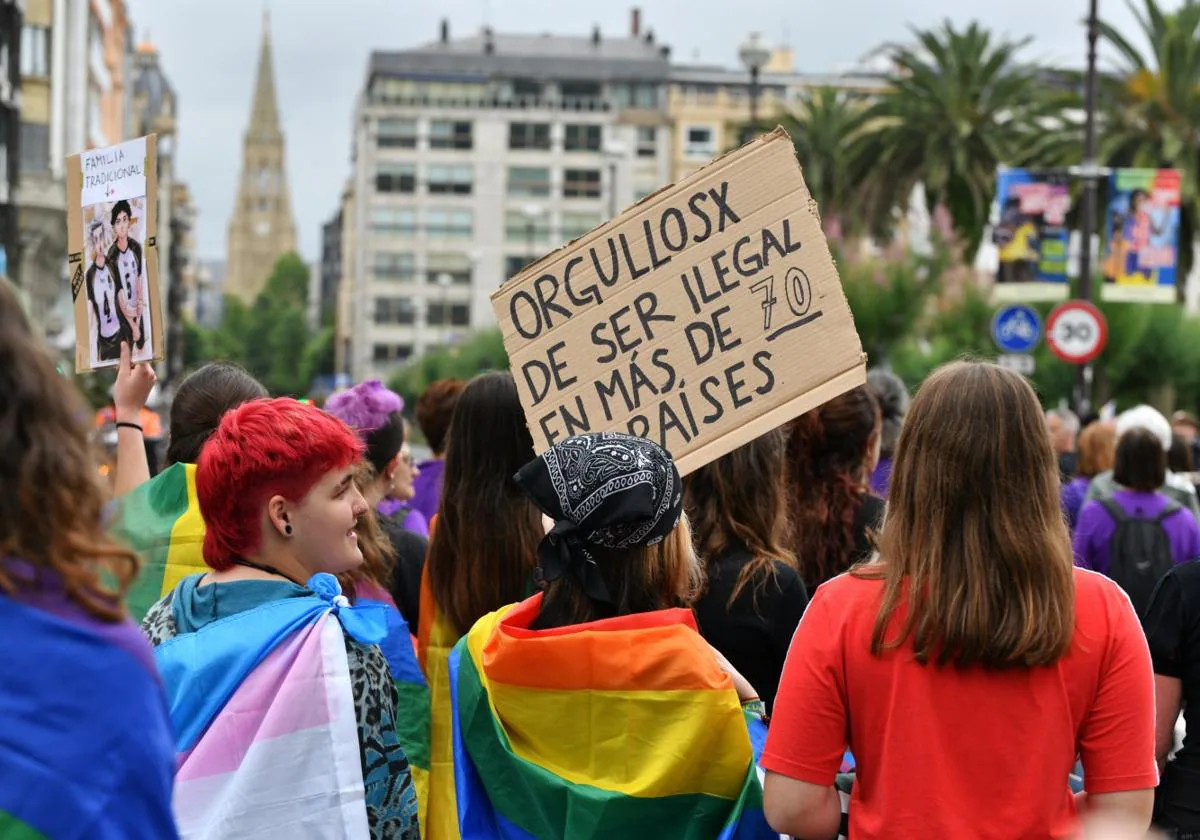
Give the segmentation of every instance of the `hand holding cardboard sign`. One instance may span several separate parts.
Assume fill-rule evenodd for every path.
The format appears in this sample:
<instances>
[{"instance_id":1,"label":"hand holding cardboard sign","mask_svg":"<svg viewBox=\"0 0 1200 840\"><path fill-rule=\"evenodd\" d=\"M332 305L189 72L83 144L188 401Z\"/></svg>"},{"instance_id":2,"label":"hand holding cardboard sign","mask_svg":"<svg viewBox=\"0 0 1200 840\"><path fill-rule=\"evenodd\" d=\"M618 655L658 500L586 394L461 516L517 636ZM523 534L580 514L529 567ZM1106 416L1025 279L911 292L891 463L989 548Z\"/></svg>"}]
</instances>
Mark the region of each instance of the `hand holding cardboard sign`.
<instances>
[{"instance_id":1,"label":"hand holding cardboard sign","mask_svg":"<svg viewBox=\"0 0 1200 840\"><path fill-rule=\"evenodd\" d=\"M126 342L122 342L117 377L113 392L115 415L118 422L138 423L143 409L156 382L156 374L152 365L145 363L132 364L130 345Z\"/></svg>"}]
</instances>

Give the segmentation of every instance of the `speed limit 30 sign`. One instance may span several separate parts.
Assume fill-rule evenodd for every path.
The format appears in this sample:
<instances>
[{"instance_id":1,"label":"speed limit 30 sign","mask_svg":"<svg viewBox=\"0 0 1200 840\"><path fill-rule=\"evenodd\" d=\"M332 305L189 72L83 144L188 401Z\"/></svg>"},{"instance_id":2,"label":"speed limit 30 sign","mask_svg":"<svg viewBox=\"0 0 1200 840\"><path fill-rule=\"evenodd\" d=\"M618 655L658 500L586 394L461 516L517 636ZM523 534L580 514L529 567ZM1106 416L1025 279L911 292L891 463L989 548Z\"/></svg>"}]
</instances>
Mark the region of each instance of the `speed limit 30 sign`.
<instances>
[{"instance_id":1,"label":"speed limit 30 sign","mask_svg":"<svg viewBox=\"0 0 1200 840\"><path fill-rule=\"evenodd\" d=\"M1047 320L1045 330L1046 342L1051 352L1063 361L1074 364L1085 364L1097 358L1103 350L1107 340L1107 325L1103 315L1097 307L1087 301L1073 300L1061 304L1054 309Z\"/></svg>"}]
</instances>

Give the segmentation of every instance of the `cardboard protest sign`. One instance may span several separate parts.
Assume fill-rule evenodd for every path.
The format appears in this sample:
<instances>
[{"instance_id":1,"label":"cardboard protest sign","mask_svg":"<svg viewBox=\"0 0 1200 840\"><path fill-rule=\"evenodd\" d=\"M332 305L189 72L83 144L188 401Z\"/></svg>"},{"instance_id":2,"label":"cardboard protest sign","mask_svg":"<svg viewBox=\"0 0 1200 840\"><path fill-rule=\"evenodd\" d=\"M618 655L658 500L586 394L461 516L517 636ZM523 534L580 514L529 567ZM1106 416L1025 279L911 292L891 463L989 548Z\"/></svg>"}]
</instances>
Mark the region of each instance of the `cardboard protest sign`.
<instances>
[{"instance_id":1,"label":"cardboard protest sign","mask_svg":"<svg viewBox=\"0 0 1200 840\"><path fill-rule=\"evenodd\" d=\"M80 372L118 365L121 342L129 343L134 361L161 360L164 356L164 333L158 275L156 200L157 189L156 138L155 134L67 158L69 274L74 307L76 339L76 370Z\"/></svg>"},{"instance_id":2,"label":"cardboard protest sign","mask_svg":"<svg viewBox=\"0 0 1200 840\"><path fill-rule=\"evenodd\" d=\"M558 440L587 431L621 431L656 440L671 452L685 474L865 381L865 357L821 227L816 204L805 185L789 135L780 128L715 161L674 186L660 190L575 242L537 261L491 296L537 451L543 451Z\"/></svg>"}]
</instances>

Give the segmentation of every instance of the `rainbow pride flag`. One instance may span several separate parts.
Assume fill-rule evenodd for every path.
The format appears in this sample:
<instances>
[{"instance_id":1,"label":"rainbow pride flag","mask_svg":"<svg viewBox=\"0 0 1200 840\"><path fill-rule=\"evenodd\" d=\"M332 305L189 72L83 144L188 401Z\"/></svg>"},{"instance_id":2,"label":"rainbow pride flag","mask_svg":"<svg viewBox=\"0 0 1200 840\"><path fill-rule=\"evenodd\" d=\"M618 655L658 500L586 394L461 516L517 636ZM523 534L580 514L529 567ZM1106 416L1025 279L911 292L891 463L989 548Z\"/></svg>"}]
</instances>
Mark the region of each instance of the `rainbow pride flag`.
<instances>
[{"instance_id":1,"label":"rainbow pride flag","mask_svg":"<svg viewBox=\"0 0 1200 840\"><path fill-rule=\"evenodd\" d=\"M541 594L483 618L454 648L449 661L454 713L453 743L461 836L520 840L579 837L719 838L723 840L778 840L763 816L761 787L750 730L729 677L720 670L687 609L668 610L543 631L529 629L541 606ZM755 733L760 747L764 733L760 723Z\"/></svg>"},{"instance_id":2,"label":"rainbow pride flag","mask_svg":"<svg viewBox=\"0 0 1200 840\"><path fill-rule=\"evenodd\" d=\"M0 836L9 840L45 840L49 838L161 838L171 840L177 836L171 810L172 758L170 722L148 644L131 622L109 623L89 617L65 596L60 587L54 592L43 591L29 598L0 595L0 675Z\"/></svg>"},{"instance_id":3,"label":"rainbow pride flag","mask_svg":"<svg viewBox=\"0 0 1200 840\"><path fill-rule=\"evenodd\" d=\"M154 652L166 689L178 752L173 806L181 837L210 838L264 836L370 837L353 693L342 628L362 643L377 644L387 632L382 608L349 607L332 575L315 575L308 585L320 594L271 602L162 643Z\"/></svg>"},{"instance_id":4,"label":"rainbow pride flag","mask_svg":"<svg viewBox=\"0 0 1200 840\"><path fill-rule=\"evenodd\" d=\"M116 506L115 517L110 529L114 537L140 554L144 563L127 597L127 607L135 621L140 622L155 602L172 590L186 576L209 571L203 560L202 548L205 528L196 493L196 465L175 463L122 498Z\"/></svg>"},{"instance_id":5,"label":"rainbow pride flag","mask_svg":"<svg viewBox=\"0 0 1200 840\"><path fill-rule=\"evenodd\" d=\"M455 840L460 837L456 798L449 660L451 652L459 638L458 632L438 608L430 584L427 564L422 574L420 597L420 622L418 638L418 657L429 687L430 705L430 740L427 821L422 822L422 835L425 840Z\"/></svg>"}]
</instances>

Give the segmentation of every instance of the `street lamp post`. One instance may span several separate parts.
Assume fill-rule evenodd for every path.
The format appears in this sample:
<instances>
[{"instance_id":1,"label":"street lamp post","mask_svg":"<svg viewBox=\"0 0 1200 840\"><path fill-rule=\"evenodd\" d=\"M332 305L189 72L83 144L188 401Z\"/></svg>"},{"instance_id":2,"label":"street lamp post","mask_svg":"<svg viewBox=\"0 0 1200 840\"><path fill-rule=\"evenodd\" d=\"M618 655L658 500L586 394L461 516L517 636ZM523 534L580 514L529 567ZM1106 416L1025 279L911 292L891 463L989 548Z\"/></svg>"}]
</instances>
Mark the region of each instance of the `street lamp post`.
<instances>
[{"instance_id":1,"label":"street lamp post","mask_svg":"<svg viewBox=\"0 0 1200 840\"><path fill-rule=\"evenodd\" d=\"M749 134L751 139L757 131L758 123L758 112L759 80L760 72L770 59L770 50L762 44L760 34L755 32L751 34L745 43L740 47L739 56L742 63L747 69L750 75L749 96L749 105L750 125Z\"/></svg>"},{"instance_id":2,"label":"street lamp post","mask_svg":"<svg viewBox=\"0 0 1200 840\"><path fill-rule=\"evenodd\" d=\"M1097 201L1097 180L1099 176L1096 159L1096 129L1095 122L1097 75L1097 44L1099 33L1098 0L1089 0L1089 14L1087 22L1087 37L1088 43L1085 91L1085 143L1082 173L1084 180L1081 213L1081 246L1079 264L1080 281L1079 294L1082 299L1092 302L1094 294L1092 271L1091 248ZM1091 408L1093 376L1092 364L1079 366L1077 385L1078 396L1077 407L1081 415L1089 413Z\"/></svg>"}]
</instances>

